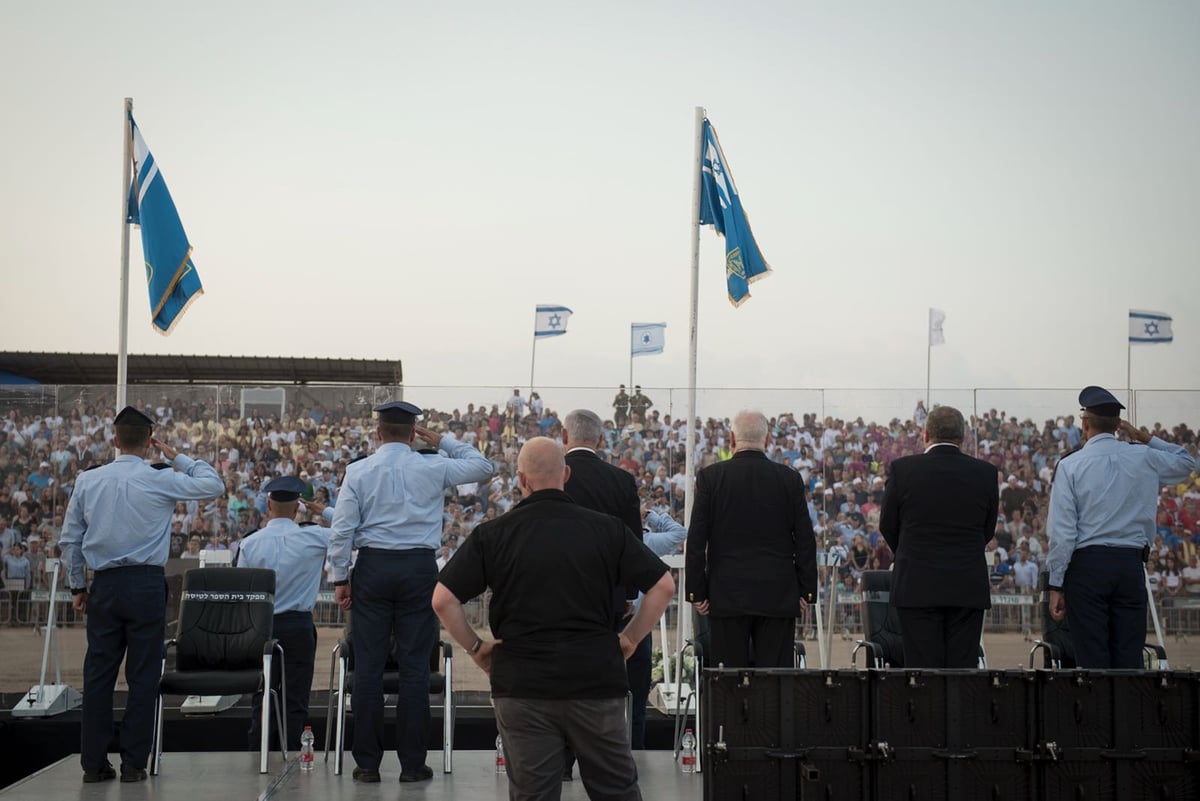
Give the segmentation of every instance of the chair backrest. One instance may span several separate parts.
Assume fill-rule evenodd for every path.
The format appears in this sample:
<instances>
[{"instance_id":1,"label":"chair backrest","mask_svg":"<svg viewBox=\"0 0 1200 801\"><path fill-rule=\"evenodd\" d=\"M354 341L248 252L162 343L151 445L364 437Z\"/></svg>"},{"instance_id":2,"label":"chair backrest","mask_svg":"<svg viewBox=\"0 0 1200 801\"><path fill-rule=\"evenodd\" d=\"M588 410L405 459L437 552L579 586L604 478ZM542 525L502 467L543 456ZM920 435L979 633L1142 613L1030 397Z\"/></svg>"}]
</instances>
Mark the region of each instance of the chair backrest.
<instances>
[{"instance_id":1,"label":"chair backrest","mask_svg":"<svg viewBox=\"0 0 1200 801\"><path fill-rule=\"evenodd\" d=\"M209 567L185 572L181 597L178 633L176 637L177 670L241 670L261 668L264 645L273 635L275 571L267 569Z\"/></svg>"},{"instance_id":2,"label":"chair backrest","mask_svg":"<svg viewBox=\"0 0 1200 801\"><path fill-rule=\"evenodd\" d=\"M895 668L903 667L903 651L900 621L895 609L890 602L893 575L892 571L876 570L869 570L862 573L862 607L864 634L865 639L877 645L884 663Z\"/></svg>"},{"instance_id":3,"label":"chair backrest","mask_svg":"<svg viewBox=\"0 0 1200 801\"><path fill-rule=\"evenodd\" d=\"M1054 620L1049 612L1049 591L1048 586L1049 574L1044 572L1039 575L1039 586L1041 594L1041 608L1043 623L1043 640L1055 646L1058 650L1062 669L1072 669L1076 667L1074 652L1068 621L1066 617L1061 621ZM1049 652L1044 652L1044 667L1051 668Z\"/></svg>"}]
</instances>

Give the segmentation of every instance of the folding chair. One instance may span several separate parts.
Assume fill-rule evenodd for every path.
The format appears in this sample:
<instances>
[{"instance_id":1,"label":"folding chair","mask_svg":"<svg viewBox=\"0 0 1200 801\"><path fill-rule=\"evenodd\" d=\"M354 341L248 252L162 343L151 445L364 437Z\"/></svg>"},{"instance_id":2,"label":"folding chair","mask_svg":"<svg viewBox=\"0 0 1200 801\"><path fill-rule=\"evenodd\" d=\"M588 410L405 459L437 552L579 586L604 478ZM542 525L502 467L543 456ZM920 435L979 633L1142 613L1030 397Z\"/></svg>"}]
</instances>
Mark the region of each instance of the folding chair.
<instances>
[{"instance_id":1,"label":"folding chair","mask_svg":"<svg viewBox=\"0 0 1200 801\"><path fill-rule=\"evenodd\" d=\"M282 756L286 761L286 726L283 713L286 703L282 648L273 637L275 572L269 569L211 568L188 570L184 577L177 636L165 642L162 673L156 710L152 754L152 774L158 775L163 747L163 698L164 694L199 695L251 694L264 692L261 726L260 773L267 773L271 711L274 712ZM280 659L280 680L277 693L271 679L274 656ZM175 670L165 671L166 655L172 647L176 652Z\"/></svg>"}]
</instances>

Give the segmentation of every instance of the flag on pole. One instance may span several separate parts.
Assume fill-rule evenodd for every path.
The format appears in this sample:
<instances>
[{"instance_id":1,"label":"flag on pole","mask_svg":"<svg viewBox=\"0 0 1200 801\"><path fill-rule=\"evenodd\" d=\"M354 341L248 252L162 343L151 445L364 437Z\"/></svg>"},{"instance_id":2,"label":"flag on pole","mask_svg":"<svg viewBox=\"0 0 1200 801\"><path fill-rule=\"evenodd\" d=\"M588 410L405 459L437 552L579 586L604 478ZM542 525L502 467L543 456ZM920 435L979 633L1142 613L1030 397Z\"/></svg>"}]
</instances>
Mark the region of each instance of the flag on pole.
<instances>
[{"instance_id":1,"label":"flag on pole","mask_svg":"<svg viewBox=\"0 0 1200 801\"><path fill-rule=\"evenodd\" d=\"M536 309L534 338L543 338L565 334L567 323L572 313L571 309L564 306L554 305L538 305Z\"/></svg>"},{"instance_id":2,"label":"flag on pole","mask_svg":"<svg viewBox=\"0 0 1200 801\"><path fill-rule=\"evenodd\" d=\"M715 131L710 122L705 118L703 125L703 151L701 163L701 188L700 225L714 225L716 231L725 238L727 290L730 303L738 307L750 296L749 285L772 271L757 246Z\"/></svg>"},{"instance_id":3,"label":"flag on pole","mask_svg":"<svg viewBox=\"0 0 1200 801\"><path fill-rule=\"evenodd\" d=\"M1172 318L1163 312L1129 310L1129 343L1134 344L1144 344L1169 343L1173 341L1172 324Z\"/></svg>"},{"instance_id":4,"label":"flag on pole","mask_svg":"<svg viewBox=\"0 0 1200 801\"><path fill-rule=\"evenodd\" d=\"M631 323L631 356L659 354L663 352L665 345L665 333L666 323Z\"/></svg>"},{"instance_id":5,"label":"flag on pole","mask_svg":"<svg viewBox=\"0 0 1200 801\"><path fill-rule=\"evenodd\" d=\"M162 175L133 118L129 115L130 135L133 141L133 178L129 194L127 223L140 225L153 328L161 334L169 334L192 302L204 291L191 256L192 249Z\"/></svg>"},{"instance_id":6,"label":"flag on pole","mask_svg":"<svg viewBox=\"0 0 1200 801\"><path fill-rule=\"evenodd\" d=\"M929 338L928 342L929 346L944 344L945 342L943 327L946 316L944 311L930 307L929 312Z\"/></svg>"}]
</instances>

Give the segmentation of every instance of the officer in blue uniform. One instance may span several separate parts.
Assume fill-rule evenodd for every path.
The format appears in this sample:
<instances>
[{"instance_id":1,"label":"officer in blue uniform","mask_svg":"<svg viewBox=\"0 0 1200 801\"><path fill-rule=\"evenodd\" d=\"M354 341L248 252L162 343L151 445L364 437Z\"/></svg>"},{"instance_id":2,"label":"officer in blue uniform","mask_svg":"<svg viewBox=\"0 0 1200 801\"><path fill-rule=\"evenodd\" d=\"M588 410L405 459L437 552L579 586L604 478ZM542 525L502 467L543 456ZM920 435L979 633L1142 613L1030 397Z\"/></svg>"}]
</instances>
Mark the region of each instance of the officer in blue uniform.
<instances>
[{"instance_id":1,"label":"officer in blue uniform","mask_svg":"<svg viewBox=\"0 0 1200 801\"><path fill-rule=\"evenodd\" d=\"M352 642L356 662L353 694L355 781L379 782L384 740L382 677L391 642L402 680L397 702L397 752L401 767L400 782L417 782L432 779L432 770L425 764L431 721L429 705L429 661L437 635L437 623L431 604L437 577L436 557L442 531L444 490L456 485L487 480L493 472L492 464L470 445L458 442L451 434L441 435L415 424L421 408L402 401L377 406L379 449L367 459L348 465L333 517L329 549L335 587L335 600L342 609L353 609ZM446 453L449 458L420 455L411 447L416 437ZM351 549L359 551L353 572L350 576Z\"/></svg>"},{"instance_id":2,"label":"officer in blue uniform","mask_svg":"<svg viewBox=\"0 0 1200 801\"><path fill-rule=\"evenodd\" d=\"M285 680L287 744L289 749L299 749L302 730L308 713L317 639L312 613L316 599L328 546L328 530L316 525L300 526L294 521L301 497L308 489L307 483L291 475L272 479L263 489L268 495L268 521L264 528L244 537L237 559L238 567L274 569L277 575L274 604L273 635L283 648L283 663ZM255 694L249 738L253 748L259 743L262 693Z\"/></svg>"},{"instance_id":3,"label":"officer in blue uniform","mask_svg":"<svg viewBox=\"0 0 1200 801\"><path fill-rule=\"evenodd\" d=\"M124 408L114 419L114 443L121 453L112 463L80 473L68 504L60 542L76 611L85 613L88 645L85 658L81 734L81 763L86 783L115 779L116 772L105 756L113 734L113 689L123 657L129 693L119 737L122 757L121 782L144 781L151 744L165 629L166 587L164 567L169 555L171 517L177 501L212 499L225 493L222 479L209 464L180 453L151 437L152 420L131 406ZM144 461L151 446L160 449L176 469L158 471ZM85 564L95 572L90 590L86 585Z\"/></svg>"},{"instance_id":4,"label":"officer in blue uniform","mask_svg":"<svg viewBox=\"0 0 1200 801\"><path fill-rule=\"evenodd\" d=\"M1057 620L1068 619L1077 665L1082 668L1142 669L1141 654L1146 632L1145 551L1153 540L1157 499L1160 485L1186 480L1196 463L1184 447L1168 443L1119 419L1120 411L1125 408L1108 390L1089 385L1079 395L1085 446L1059 462L1051 493L1047 530L1051 542L1048 560L1051 615ZM1132 441L1120 442L1114 435L1119 429Z\"/></svg>"}]
</instances>

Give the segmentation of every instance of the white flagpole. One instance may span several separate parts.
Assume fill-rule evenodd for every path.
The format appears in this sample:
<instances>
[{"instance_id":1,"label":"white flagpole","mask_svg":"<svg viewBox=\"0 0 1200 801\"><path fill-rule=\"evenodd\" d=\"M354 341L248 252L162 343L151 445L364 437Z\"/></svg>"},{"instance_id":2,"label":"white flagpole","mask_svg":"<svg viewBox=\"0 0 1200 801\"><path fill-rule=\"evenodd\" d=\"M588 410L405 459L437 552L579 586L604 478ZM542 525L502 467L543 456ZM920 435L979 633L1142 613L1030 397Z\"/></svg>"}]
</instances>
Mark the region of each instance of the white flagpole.
<instances>
[{"instance_id":1,"label":"white flagpole","mask_svg":"<svg viewBox=\"0 0 1200 801\"><path fill-rule=\"evenodd\" d=\"M1127 387L1130 422L1136 426L1136 407L1133 387L1131 378L1132 342L1127 342Z\"/></svg>"},{"instance_id":2,"label":"white flagpole","mask_svg":"<svg viewBox=\"0 0 1200 801\"><path fill-rule=\"evenodd\" d=\"M690 526L694 497L695 467L695 449L693 441L693 430L696 411L696 387L698 332L698 307L700 216L704 123L706 114L704 107L695 107L694 158L693 189L691 216L692 235L690 297L688 384L686 407L685 438L685 519ZM691 615L690 606L685 599L686 569L680 571L678 594L679 623L678 628L678 649L680 653L690 632ZM682 660L678 660L675 666L677 685L679 681Z\"/></svg>"},{"instance_id":3,"label":"white flagpole","mask_svg":"<svg viewBox=\"0 0 1200 801\"><path fill-rule=\"evenodd\" d=\"M927 414L931 408L931 392L930 388L931 384L931 364L932 342L932 324L934 311L930 307L927 329L927 371L926 394L926 401L925 406Z\"/></svg>"},{"instance_id":4,"label":"white flagpole","mask_svg":"<svg viewBox=\"0 0 1200 801\"><path fill-rule=\"evenodd\" d=\"M627 387L632 390L633 387L633 348L632 341L633 323L631 323L630 351L629 364L629 377Z\"/></svg>"},{"instance_id":5,"label":"white flagpole","mask_svg":"<svg viewBox=\"0 0 1200 801\"><path fill-rule=\"evenodd\" d=\"M536 315L535 317L535 332L533 340L531 359L531 369L529 393L531 398L534 387L534 373L536 357L536 345L537 341L536 328Z\"/></svg>"},{"instance_id":6,"label":"white flagpole","mask_svg":"<svg viewBox=\"0 0 1200 801\"><path fill-rule=\"evenodd\" d=\"M132 99L127 97L124 101L123 131L124 151L123 180L121 198L121 263L119 309L119 322L116 389L116 411L118 412L126 405L127 393L128 330L128 292L129 274L130 226L127 220L128 201L132 177L131 172L132 158L132 134L129 120L132 109Z\"/></svg>"}]
</instances>

